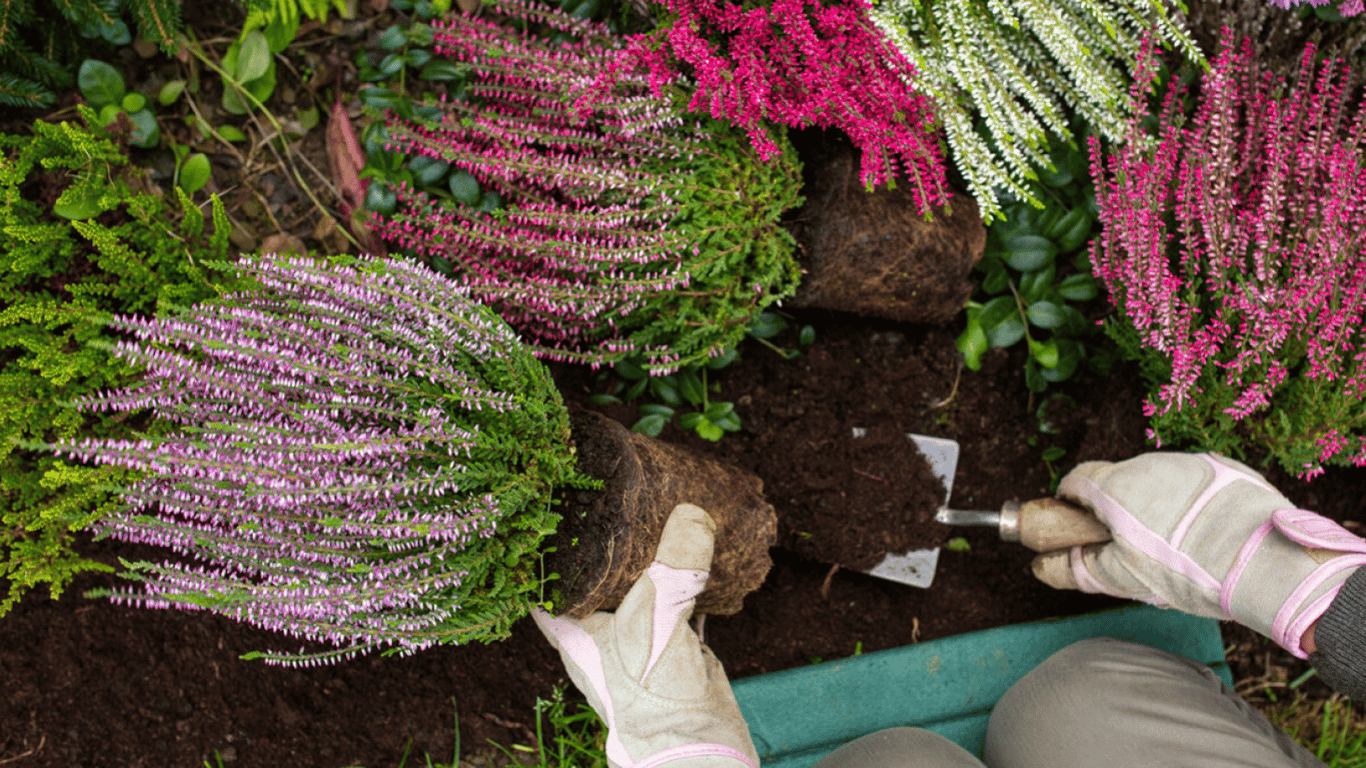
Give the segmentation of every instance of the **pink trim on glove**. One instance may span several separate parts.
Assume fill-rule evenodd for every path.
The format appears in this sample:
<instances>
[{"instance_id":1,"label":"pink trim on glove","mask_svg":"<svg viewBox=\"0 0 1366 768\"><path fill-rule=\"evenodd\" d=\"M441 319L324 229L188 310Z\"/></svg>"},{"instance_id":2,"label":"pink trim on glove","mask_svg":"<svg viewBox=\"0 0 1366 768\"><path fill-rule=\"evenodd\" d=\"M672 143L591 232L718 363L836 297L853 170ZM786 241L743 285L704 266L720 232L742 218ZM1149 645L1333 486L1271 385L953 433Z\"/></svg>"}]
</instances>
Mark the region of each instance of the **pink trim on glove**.
<instances>
[{"instance_id":1,"label":"pink trim on glove","mask_svg":"<svg viewBox=\"0 0 1366 768\"><path fill-rule=\"evenodd\" d=\"M1216 593L1222 585L1188 555L1173 548L1165 539L1149 529L1132 514L1102 490L1089 478L1077 478L1077 482L1086 484L1090 487L1086 494L1075 494L1084 497L1100 517L1112 530L1116 541L1123 539L1143 554L1154 559L1169 569L1185 576L1202 588ZM1074 573L1078 573L1076 565L1080 562L1079 556L1073 555ZM1101 593L1114 594L1102 588Z\"/></svg>"},{"instance_id":2,"label":"pink trim on glove","mask_svg":"<svg viewBox=\"0 0 1366 768\"><path fill-rule=\"evenodd\" d=\"M630 768L653 768L677 760L701 757L716 756L734 759L751 768L758 768L758 765L742 752L732 747L720 744L706 743L699 743L676 746L660 751L637 763Z\"/></svg>"},{"instance_id":3,"label":"pink trim on glove","mask_svg":"<svg viewBox=\"0 0 1366 768\"><path fill-rule=\"evenodd\" d=\"M1202 513L1213 497L1233 483L1239 480L1250 482L1270 492L1280 494L1277 490L1260 478L1219 462L1208 454L1197 454L1208 462L1216 476L1195 501L1173 532L1170 542L1172 549L1178 549L1196 518Z\"/></svg>"},{"instance_id":4,"label":"pink trim on glove","mask_svg":"<svg viewBox=\"0 0 1366 768\"><path fill-rule=\"evenodd\" d=\"M1069 563L1080 591L1091 593L1107 594L1118 597L1127 597L1124 595L1116 594L1094 577L1086 567L1083 558L1082 546L1073 546L1069 552Z\"/></svg>"},{"instance_id":5,"label":"pink trim on glove","mask_svg":"<svg viewBox=\"0 0 1366 768\"><path fill-rule=\"evenodd\" d=\"M707 571L677 569L657 561L647 568L646 573L655 587L655 595L650 656L638 682L642 685L662 655L681 617L692 609L696 598L705 588L709 575Z\"/></svg>"},{"instance_id":6,"label":"pink trim on glove","mask_svg":"<svg viewBox=\"0 0 1366 768\"><path fill-rule=\"evenodd\" d=\"M1328 580L1343 571L1366 565L1366 542L1328 518L1307 510L1292 509L1274 511L1271 521L1288 538L1302 546L1337 551L1358 553L1336 556L1323 563L1292 592L1278 612L1273 624L1272 639L1294 655L1302 659L1307 657L1300 645L1300 638L1305 630L1327 610L1332 598L1324 598L1337 593L1338 587L1322 596L1292 622L1291 617L1312 592Z\"/></svg>"},{"instance_id":7,"label":"pink trim on glove","mask_svg":"<svg viewBox=\"0 0 1366 768\"><path fill-rule=\"evenodd\" d=\"M1274 526L1272 519L1269 519L1260 526L1249 537L1240 550L1233 567L1226 577L1220 591L1220 601L1221 607L1231 620L1233 618L1231 608L1231 599L1236 585L1255 552L1260 546Z\"/></svg>"},{"instance_id":8,"label":"pink trim on glove","mask_svg":"<svg viewBox=\"0 0 1366 768\"><path fill-rule=\"evenodd\" d=\"M555 617L539 609L533 609L534 617L544 630L554 635L561 648L584 673L595 690L603 711L599 713L608 728L606 751L609 760L623 766L631 766L631 758L622 741L615 725L614 709L607 683L601 654L591 635L585 630L571 621Z\"/></svg>"}]
</instances>

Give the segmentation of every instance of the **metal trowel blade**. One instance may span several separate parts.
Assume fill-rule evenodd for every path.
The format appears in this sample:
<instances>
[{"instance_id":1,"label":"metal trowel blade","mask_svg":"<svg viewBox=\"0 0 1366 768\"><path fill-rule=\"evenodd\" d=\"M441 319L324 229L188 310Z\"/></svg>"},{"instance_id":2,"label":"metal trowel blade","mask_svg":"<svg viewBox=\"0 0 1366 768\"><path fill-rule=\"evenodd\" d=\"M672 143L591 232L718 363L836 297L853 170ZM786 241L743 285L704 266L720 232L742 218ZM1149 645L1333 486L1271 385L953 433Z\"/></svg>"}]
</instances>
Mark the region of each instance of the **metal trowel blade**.
<instances>
[{"instance_id":1,"label":"metal trowel blade","mask_svg":"<svg viewBox=\"0 0 1366 768\"><path fill-rule=\"evenodd\" d=\"M865 573L874 576L921 588L929 588L935 576L940 549L936 548L917 550L901 554L888 553L883 560ZM951 496L953 480L959 455L959 444L953 440L908 433L907 438L912 440L944 487L945 494L940 508L947 507ZM867 431L855 428L854 437L862 437Z\"/></svg>"}]
</instances>

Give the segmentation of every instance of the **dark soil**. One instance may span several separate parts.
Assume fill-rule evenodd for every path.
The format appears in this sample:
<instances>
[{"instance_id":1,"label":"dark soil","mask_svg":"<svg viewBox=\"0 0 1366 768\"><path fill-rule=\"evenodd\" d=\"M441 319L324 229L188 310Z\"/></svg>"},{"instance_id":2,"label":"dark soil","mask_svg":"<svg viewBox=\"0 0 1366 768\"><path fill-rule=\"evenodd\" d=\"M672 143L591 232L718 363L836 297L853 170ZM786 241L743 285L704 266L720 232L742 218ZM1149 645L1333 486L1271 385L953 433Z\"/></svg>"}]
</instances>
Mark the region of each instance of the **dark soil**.
<instances>
[{"instance_id":1,"label":"dark soil","mask_svg":"<svg viewBox=\"0 0 1366 768\"><path fill-rule=\"evenodd\" d=\"M1047 494L1051 478L1082 459L1123 458L1144 450L1140 395L1129 372L1071 383L1044 410L1043 432L1022 382L1021 358L998 350L979 373L957 371L951 330L875 323L822 313L799 316L817 327L817 341L790 363L758 344L743 347L744 359L715 377L744 420L745 430L714 444L669 428L664 438L751 469L763 479L783 530L769 577L737 616L708 618L704 636L736 678L1016 622L1081 612L1116 604L1114 599L1050 590L1028 575L1029 550L1001 542L987 529L940 530L919 518L933 490L907 479L925 470L877 428L958 438L964 448L952 491L955 506L978 509ZM409 658L364 658L320 668L284 669L237 658L252 649L297 647L298 642L209 614L127 608L81 597L81 590L117 582L111 575L88 575L57 602L33 595L0 622L0 759L7 766L196 766L219 750L225 766L396 766L410 741L409 765L450 758L457 711L464 751L480 750L488 740L531 743L534 701L566 678L559 660L529 620L517 624L512 639L496 645L434 648ZM898 515L914 534L894 545L928 546L960 534L971 544L970 552L943 551L933 587L922 591L830 565L844 531L860 546L882 546L888 517ZM1310 485L1270 473L1295 502L1339 520L1357 516L1366 471L1333 469ZM1303 671L1308 666L1235 626L1227 625L1235 676L1272 680ZM583 405L597 384L588 370L564 366L555 371L568 399ZM161 556L148 548L102 541L81 548L104 562ZM1050 472L1039 453L1053 444L1068 452ZM855 425L873 430L867 438L879 450L865 450L850 434ZM843 521L840 526L818 526L817 510ZM633 409L615 405L609 414L630 423ZM1316 679L1303 688L1326 694Z\"/></svg>"}]
</instances>

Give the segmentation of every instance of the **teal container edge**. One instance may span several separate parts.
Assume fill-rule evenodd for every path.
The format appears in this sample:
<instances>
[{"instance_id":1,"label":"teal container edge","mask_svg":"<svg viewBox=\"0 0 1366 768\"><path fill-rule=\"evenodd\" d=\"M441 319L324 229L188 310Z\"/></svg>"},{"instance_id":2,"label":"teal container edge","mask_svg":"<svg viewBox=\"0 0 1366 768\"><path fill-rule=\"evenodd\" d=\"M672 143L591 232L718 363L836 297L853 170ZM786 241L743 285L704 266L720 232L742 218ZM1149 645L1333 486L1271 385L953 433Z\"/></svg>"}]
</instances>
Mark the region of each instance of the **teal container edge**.
<instances>
[{"instance_id":1,"label":"teal container edge","mask_svg":"<svg viewBox=\"0 0 1366 768\"><path fill-rule=\"evenodd\" d=\"M834 749L863 735L896 726L921 727L944 736L980 756L991 711L1000 696L1019 679L1058 650L1082 639L1105 636L1147 645L1209 665L1229 687L1233 685L1217 620L1140 605L979 631L735 681L732 685L764 768L809 768Z\"/></svg>"}]
</instances>

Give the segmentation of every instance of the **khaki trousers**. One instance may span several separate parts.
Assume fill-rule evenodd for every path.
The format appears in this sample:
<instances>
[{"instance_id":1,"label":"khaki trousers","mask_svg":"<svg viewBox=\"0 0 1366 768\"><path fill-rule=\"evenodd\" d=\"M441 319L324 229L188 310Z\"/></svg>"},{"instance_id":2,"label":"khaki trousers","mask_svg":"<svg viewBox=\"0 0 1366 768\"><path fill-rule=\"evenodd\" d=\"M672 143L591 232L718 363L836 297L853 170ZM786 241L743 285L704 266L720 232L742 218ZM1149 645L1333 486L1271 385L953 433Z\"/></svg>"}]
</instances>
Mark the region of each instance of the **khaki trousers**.
<instances>
[{"instance_id":1,"label":"khaki trousers","mask_svg":"<svg viewBox=\"0 0 1366 768\"><path fill-rule=\"evenodd\" d=\"M1084 640L1063 648L1022 678L1003 695L990 716L982 761L942 736L919 728L892 728L857 739L823 758L815 768L1126 768L1323 768L1327 767L1228 688L1208 666L1146 646L1103 637Z\"/></svg>"}]
</instances>

